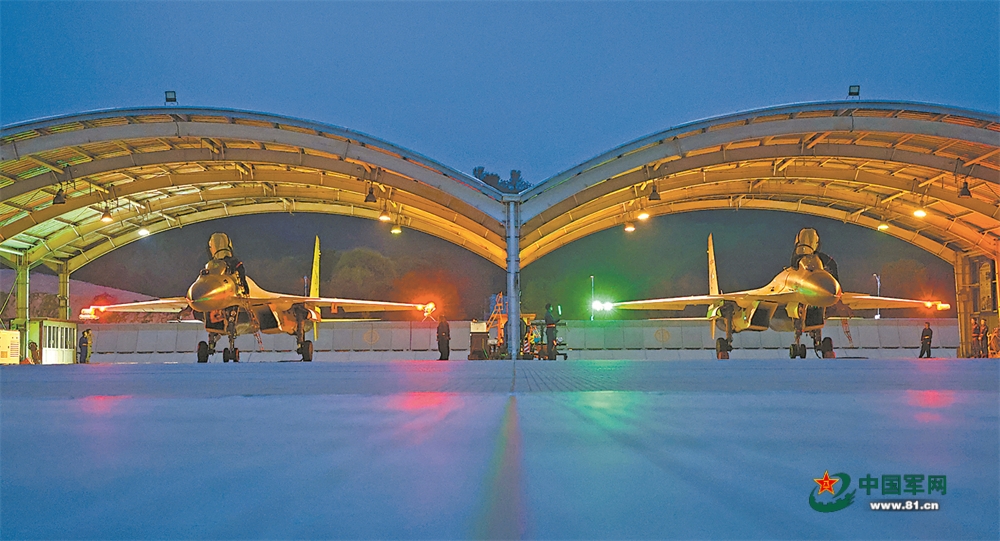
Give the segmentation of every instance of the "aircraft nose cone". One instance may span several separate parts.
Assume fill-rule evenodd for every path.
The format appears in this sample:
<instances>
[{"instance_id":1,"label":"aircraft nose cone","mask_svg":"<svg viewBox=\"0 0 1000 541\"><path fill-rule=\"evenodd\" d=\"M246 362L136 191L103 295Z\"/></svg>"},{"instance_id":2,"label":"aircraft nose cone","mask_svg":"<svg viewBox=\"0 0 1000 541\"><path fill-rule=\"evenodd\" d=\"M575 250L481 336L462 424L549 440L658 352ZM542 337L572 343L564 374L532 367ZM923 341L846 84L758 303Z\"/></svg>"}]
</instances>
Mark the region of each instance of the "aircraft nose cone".
<instances>
[{"instance_id":1,"label":"aircraft nose cone","mask_svg":"<svg viewBox=\"0 0 1000 541\"><path fill-rule=\"evenodd\" d=\"M842 294L839 282L827 271L817 271L810 274L807 280L802 283L803 288L802 292L812 306L827 307L834 305L841 298Z\"/></svg>"},{"instance_id":2,"label":"aircraft nose cone","mask_svg":"<svg viewBox=\"0 0 1000 541\"><path fill-rule=\"evenodd\" d=\"M235 295L235 284L231 277L216 275L205 275L199 277L190 287L188 293L188 301L192 309L202 312L208 312L225 308L233 304L233 299Z\"/></svg>"}]
</instances>

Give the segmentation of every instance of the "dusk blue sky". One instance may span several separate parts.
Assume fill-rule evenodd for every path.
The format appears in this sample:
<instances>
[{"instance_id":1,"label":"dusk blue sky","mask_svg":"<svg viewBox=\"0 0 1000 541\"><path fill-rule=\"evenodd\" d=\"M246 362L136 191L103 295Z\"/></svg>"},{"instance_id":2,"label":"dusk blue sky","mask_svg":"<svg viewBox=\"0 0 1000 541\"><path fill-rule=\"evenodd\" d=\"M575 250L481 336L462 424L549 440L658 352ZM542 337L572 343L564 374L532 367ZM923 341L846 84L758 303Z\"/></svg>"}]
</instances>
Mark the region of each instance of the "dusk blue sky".
<instances>
[{"instance_id":1,"label":"dusk blue sky","mask_svg":"<svg viewBox=\"0 0 1000 541\"><path fill-rule=\"evenodd\" d=\"M761 2L356 3L342 2L193 2L49 3L0 1L0 123L5 125L36 118L114 107L163 105L163 90L177 90L180 105L237 108L305 118L365 132L468 173L479 164L504 176L517 168L533 184L625 142L695 119L787 103L844 99L849 84L861 84L862 98L927 102L994 112L1000 110L1000 5L996 2ZM411 240L451 252L464 261L473 256L420 233L409 232ZM715 218L691 215L656 218L662 230ZM780 214L762 213L778 227L783 251L795 235ZM614 241L610 230L579 242L595 248ZM933 266L944 262L906 245L907 255ZM856 228L859 241L881 242L875 233ZM377 224L359 223L350 227L378 236ZM102 259L127 258L139 248L128 247ZM684 249L702 254L704 239L699 238ZM292 243L281 256L309 248ZM358 234L354 245L372 245ZM351 247L332 238L338 250Z\"/></svg>"}]
</instances>

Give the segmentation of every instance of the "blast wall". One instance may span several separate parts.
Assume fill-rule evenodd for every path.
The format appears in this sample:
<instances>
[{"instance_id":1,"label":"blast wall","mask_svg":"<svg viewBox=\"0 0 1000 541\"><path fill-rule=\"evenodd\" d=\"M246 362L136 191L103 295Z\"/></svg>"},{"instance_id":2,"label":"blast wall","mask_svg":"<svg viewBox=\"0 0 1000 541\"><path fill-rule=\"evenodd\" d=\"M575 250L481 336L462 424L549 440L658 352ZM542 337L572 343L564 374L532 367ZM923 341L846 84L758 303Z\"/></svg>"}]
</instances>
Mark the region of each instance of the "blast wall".
<instances>
[{"instance_id":1,"label":"blast wall","mask_svg":"<svg viewBox=\"0 0 1000 541\"><path fill-rule=\"evenodd\" d=\"M569 359L714 359L714 345L710 325L704 320L674 320L595 321L568 321L557 330L566 344ZM318 340L314 340L315 360L381 360L434 359L438 357L434 322L348 322L321 322ZM94 340L92 362L194 362L197 343L208 338L202 325L194 321L162 324L118 324L92 325ZM875 320L855 318L848 320L849 338L840 319L830 319L824 329L824 336L831 336L838 358L858 357L879 358L917 356L924 319L889 319ZM731 358L785 358L794 334L769 331L735 333ZM296 344L292 335L262 335L262 351L253 336L237 337L242 361L296 360ZM934 332L933 356L955 358L958 345L958 321L953 319L935 319L931 321ZM452 321L451 326L451 359L468 359L470 321ZM228 346L228 339L219 340L218 350ZM220 361L222 356L213 356L212 362Z\"/></svg>"}]
</instances>

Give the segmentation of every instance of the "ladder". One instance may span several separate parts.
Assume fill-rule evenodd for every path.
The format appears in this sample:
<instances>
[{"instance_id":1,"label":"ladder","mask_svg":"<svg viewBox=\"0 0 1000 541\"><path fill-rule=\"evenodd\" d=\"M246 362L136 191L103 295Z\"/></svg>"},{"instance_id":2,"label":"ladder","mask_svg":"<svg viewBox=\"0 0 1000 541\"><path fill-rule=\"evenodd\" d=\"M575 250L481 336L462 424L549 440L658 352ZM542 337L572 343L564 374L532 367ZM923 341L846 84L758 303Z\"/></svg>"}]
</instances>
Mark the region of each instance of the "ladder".
<instances>
[{"instance_id":1,"label":"ladder","mask_svg":"<svg viewBox=\"0 0 1000 541\"><path fill-rule=\"evenodd\" d=\"M502 292L497 294L495 304L487 322L487 330L494 328L498 328L497 337L498 342L503 343L504 341L504 331L508 318L506 311L504 309Z\"/></svg>"}]
</instances>

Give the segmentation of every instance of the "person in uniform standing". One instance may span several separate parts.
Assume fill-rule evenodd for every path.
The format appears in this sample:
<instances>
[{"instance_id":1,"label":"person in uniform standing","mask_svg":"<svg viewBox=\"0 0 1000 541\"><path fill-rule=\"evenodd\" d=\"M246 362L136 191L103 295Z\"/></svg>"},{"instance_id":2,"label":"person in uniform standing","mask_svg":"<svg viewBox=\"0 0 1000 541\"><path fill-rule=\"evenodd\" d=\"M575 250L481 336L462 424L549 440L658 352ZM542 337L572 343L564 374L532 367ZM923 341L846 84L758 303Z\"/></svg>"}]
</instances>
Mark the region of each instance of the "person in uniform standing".
<instances>
[{"instance_id":1,"label":"person in uniform standing","mask_svg":"<svg viewBox=\"0 0 1000 541\"><path fill-rule=\"evenodd\" d=\"M81 334L78 343L78 356L77 363L88 363L89 359L91 330L86 328Z\"/></svg>"},{"instance_id":2,"label":"person in uniform standing","mask_svg":"<svg viewBox=\"0 0 1000 541\"><path fill-rule=\"evenodd\" d=\"M979 358L989 358L989 328L986 319L980 319L979 348Z\"/></svg>"},{"instance_id":3,"label":"person in uniform standing","mask_svg":"<svg viewBox=\"0 0 1000 541\"><path fill-rule=\"evenodd\" d=\"M971 319L971 344L970 351L971 357L976 358L980 357L980 333L981 329L977 319L973 316Z\"/></svg>"},{"instance_id":4,"label":"person in uniform standing","mask_svg":"<svg viewBox=\"0 0 1000 541\"><path fill-rule=\"evenodd\" d=\"M441 315L437 329L437 339L440 356L439 360L449 360L450 352L450 327L445 317Z\"/></svg>"},{"instance_id":5,"label":"person in uniform standing","mask_svg":"<svg viewBox=\"0 0 1000 541\"><path fill-rule=\"evenodd\" d=\"M561 320L554 317L551 310L552 306L550 303L545 305L546 311L544 317L546 329L546 341L547 357L550 361L556 359L557 330L555 325Z\"/></svg>"},{"instance_id":6,"label":"person in uniform standing","mask_svg":"<svg viewBox=\"0 0 1000 541\"><path fill-rule=\"evenodd\" d=\"M918 358L924 357L929 358L931 357L931 348L933 332L930 326L929 322L925 322L925 327L922 331L920 336L921 344L921 349Z\"/></svg>"}]
</instances>

